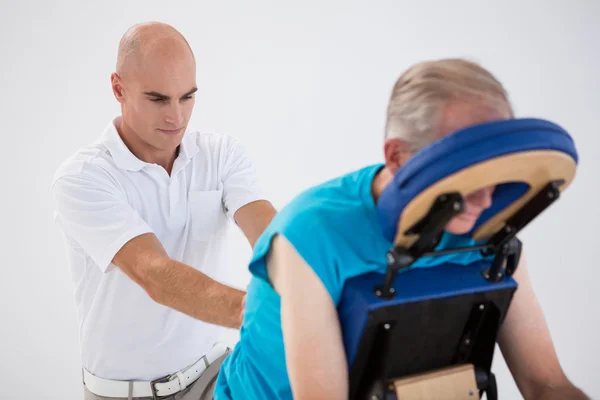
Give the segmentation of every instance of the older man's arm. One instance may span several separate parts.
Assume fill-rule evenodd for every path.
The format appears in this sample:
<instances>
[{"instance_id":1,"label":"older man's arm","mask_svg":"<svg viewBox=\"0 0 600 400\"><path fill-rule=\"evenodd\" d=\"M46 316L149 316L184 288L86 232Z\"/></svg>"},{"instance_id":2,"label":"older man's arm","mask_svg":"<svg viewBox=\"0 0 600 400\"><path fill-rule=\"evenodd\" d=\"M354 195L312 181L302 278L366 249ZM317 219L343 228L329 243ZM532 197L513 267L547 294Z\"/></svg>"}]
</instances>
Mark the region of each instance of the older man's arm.
<instances>
[{"instance_id":1,"label":"older man's arm","mask_svg":"<svg viewBox=\"0 0 600 400\"><path fill-rule=\"evenodd\" d=\"M525 258L523 256L514 276L519 285L499 334L499 343L502 353L520 391L526 400L533 399L537 400L566 399L590 399L568 379L561 366L542 310L530 281Z\"/></svg>"},{"instance_id":2,"label":"older man's arm","mask_svg":"<svg viewBox=\"0 0 600 400\"><path fill-rule=\"evenodd\" d=\"M297 252L291 243L284 236L275 236L267 263L269 278L281 298L281 317L287 368L294 399L301 400L340 400L348 398L348 372L341 331L336 308L327 290L313 270Z\"/></svg>"}]
</instances>

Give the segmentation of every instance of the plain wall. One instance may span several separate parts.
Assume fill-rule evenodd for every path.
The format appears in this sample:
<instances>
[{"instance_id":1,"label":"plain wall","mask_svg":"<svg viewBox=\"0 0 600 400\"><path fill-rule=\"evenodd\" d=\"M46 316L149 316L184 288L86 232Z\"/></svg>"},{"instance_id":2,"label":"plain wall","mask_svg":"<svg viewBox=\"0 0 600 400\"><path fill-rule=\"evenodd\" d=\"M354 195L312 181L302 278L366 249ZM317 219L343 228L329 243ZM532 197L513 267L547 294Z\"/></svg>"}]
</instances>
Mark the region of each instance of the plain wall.
<instances>
[{"instance_id":1,"label":"plain wall","mask_svg":"<svg viewBox=\"0 0 600 400\"><path fill-rule=\"evenodd\" d=\"M425 1L303 2L115 1L87 2L71 1L3 1L0 8L0 113L2 191L0 309L0 399L80 399L82 394L77 321L72 284L61 237L53 222L50 186L54 171L63 160L81 146L95 140L119 109L110 89L109 76L114 68L118 41L130 24L155 19L173 24L187 37L197 57L199 90L190 127L208 132L225 132L240 138L256 163L264 185L278 209L303 188L382 159L382 140L385 110L392 85L401 72L415 62L440 57L467 57L488 67L507 86L518 115L551 119L568 129L576 141L581 159L576 180L560 201L534 221L522 234L533 283L546 315L560 359L569 377L590 395L600 397L600 312L597 304L599 281L597 232L600 221L597 199L600 193L599 131L600 95L600 6L598 1ZM232 265L228 265L231 284L245 287L250 248L238 231L231 230ZM499 380L501 399L521 398L499 352L493 365ZM235 342L237 333L229 330L226 337Z\"/></svg>"}]
</instances>

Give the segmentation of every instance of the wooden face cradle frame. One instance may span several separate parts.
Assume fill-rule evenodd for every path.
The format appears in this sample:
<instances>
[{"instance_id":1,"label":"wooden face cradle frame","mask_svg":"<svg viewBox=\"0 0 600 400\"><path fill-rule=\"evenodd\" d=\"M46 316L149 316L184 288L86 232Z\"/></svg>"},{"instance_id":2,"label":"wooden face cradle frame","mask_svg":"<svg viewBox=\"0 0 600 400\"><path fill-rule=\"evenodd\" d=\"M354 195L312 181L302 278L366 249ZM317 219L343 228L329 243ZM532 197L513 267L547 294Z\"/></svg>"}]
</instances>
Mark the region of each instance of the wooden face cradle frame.
<instances>
[{"instance_id":1,"label":"wooden face cradle frame","mask_svg":"<svg viewBox=\"0 0 600 400\"><path fill-rule=\"evenodd\" d=\"M517 182L526 182L530 188L516 201L481 225L473 234L473 240L478 241L488 240L503 228L506 221L537 194L544 186L553 181L561 181L560 191L564 191L571 183L575 175L576 164L573 159L561 152L549 150L510 154L485 161L455 173L439 181L419 194L404 208L399 219L397 233L394 244L409 249L419 238L419 233L413 234L408 233L411 228L426 216L437 198L445 193L457 192L464 196L483 188L504 183Z\"/></svg>"}]
</instances>

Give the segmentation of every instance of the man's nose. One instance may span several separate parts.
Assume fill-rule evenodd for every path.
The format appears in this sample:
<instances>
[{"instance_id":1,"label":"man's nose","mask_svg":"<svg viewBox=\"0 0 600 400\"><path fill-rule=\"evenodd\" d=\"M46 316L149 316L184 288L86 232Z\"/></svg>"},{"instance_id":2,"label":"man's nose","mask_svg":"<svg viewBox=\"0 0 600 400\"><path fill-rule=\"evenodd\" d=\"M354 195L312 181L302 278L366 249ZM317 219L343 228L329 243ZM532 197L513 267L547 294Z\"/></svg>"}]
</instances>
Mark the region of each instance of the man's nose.
<instances>
[{"instance_id":1,"label":"man's nose","mask_svg":"<svg viewBox=\"0 0 600 400\"><path fill-rule=\"evenodd\" d=\"M474 192L468 196L468 200L472 203L482 208L489 208L492 204L492 197L494 189L493 187L491 188L486 188L478 190Z\"/></svg>"},{"instance_id":2,"label":"man's nose","mask_svg":"<svg viewBox=\"0 0 600 400\"><path fill-rule=\"evenodd\" d=\"M165 120L167 123L171 124L176 128L180 128L183 123L183 111L181 105L177 103L174 103L168 108Z\"/></svg>"}]
</instances>

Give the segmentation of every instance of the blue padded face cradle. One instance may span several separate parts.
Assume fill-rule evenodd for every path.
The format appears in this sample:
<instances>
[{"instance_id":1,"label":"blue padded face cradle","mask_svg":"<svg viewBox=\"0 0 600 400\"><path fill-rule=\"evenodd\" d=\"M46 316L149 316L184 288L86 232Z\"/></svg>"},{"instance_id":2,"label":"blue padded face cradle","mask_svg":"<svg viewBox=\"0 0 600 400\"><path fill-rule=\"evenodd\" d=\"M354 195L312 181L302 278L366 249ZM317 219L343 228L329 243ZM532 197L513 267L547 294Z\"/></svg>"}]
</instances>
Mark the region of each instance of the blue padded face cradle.
<instances>
[{"instance_id":1,"label":"blue padded face cradle","mask_svg":"<svg viewBox=\"0 0 600 400\"><path fill-rule=\"evenodd\" d=\"M404 208L418 195L427 188L444 178L478 163L507 154L540 150L552 150L561 152L578 162L578 156L573 140L563 128L551 122L540 119L531 118L527 119L514 119L480 124L458 131L438 140L429 146L415 154L396 174L393 180L380 196L377 206L380 220L384 235L389 241L393 242L397 232L399 218ZM483 213L475 225L474 230L523 195L528 189L526 182L500 183L493 194L492 206Z\"/></svg>"}]
</instances>

